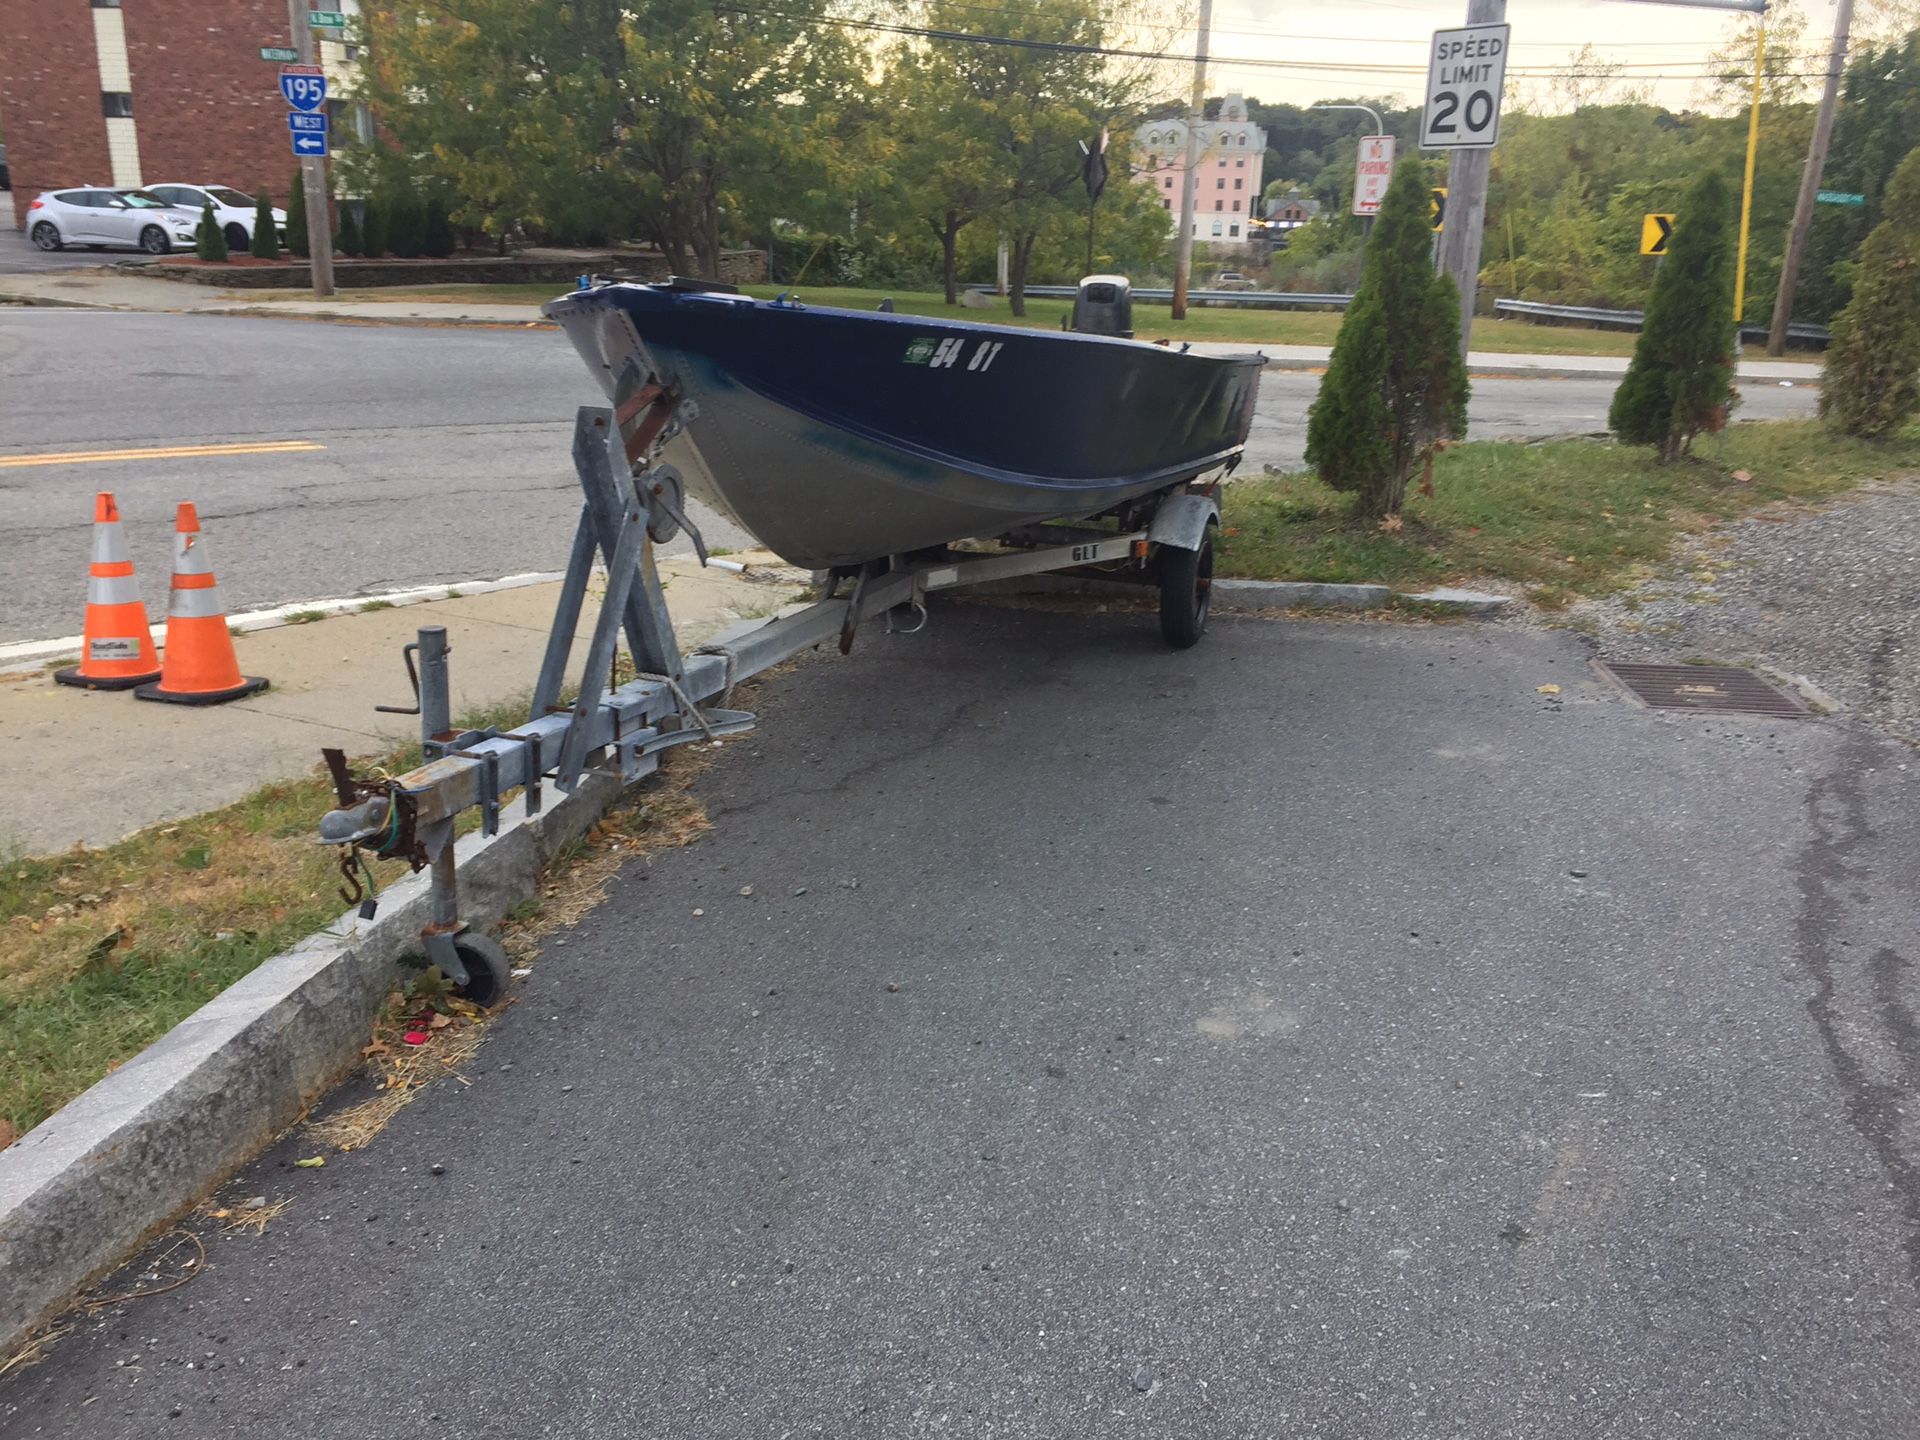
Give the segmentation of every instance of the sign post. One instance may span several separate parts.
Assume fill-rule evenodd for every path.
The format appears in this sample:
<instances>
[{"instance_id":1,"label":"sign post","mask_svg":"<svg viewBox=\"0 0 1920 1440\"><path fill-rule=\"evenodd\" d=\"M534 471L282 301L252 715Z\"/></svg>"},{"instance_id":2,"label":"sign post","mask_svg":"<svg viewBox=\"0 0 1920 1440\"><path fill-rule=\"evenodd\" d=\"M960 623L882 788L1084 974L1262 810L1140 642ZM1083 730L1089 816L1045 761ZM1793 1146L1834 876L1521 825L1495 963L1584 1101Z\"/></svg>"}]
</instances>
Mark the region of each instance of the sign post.
<instances>
[{"instance_id":1,"label":"sign post","mask_svg":"<svg viewBox=\"0 0 1920 1440\"><path fill-rule=\"evenodd\" d=\"M1491 151L1498 139L1501 101L1510 46L1510 27L1504 23L1506 0L1469 0L1465 28L1437 31L1432 38L1420 140L1422 149L1451 149L1445 218L1452 221L1441 230L1437 250L1438 268L1453 279L1461 298L1461 352L1468 353L1477 292Z\"/></svg>"},{"instance_id":2,"label":"sign post","mask_svg":"<svg viewBox=\"0 0 1920 1440\"><path fill-rule=\"evenodd\" d=\"M299 158L305 200L312 289L316 299L334 295L332 220L326 175L327 135L325 128L326 79L317 62L308 0L288 0L291 37L301 63L282 68L279 87L291 110L289 121L293 154ZM308 116L322 121L321 131L294 128L295 117Z\"/></svg>"},{"instance_id":3,"label":"sign post","mask_svg":"<svg viewBox=\"0 0 1920 1440\"><path fill-rule=\"evenodd\" d=\"M1358 143L1356 174L1352 210L1353 215L1371 218L1377 215L1392 176L1396 140L1391 135L1361 136Z\"/></svg>"}]
</instances>

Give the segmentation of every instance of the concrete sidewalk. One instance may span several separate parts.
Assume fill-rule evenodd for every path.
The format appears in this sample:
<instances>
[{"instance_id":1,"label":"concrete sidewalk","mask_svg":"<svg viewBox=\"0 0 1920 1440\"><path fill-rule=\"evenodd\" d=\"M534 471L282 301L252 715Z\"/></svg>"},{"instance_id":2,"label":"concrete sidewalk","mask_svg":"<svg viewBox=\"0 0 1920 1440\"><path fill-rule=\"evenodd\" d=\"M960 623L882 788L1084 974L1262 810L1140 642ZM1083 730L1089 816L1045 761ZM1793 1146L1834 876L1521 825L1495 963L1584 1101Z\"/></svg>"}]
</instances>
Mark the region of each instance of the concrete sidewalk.
<instances>
[{"instance_id":1,"label":"concrete sidewalk","mask_svg":"<svg viewBox=\"0 0 1920 1440\"><path fill-rule=\"evenodd\" d=\"M441 624L449 631L455 714L530 693L544 649L559 585L545 583L341 616L240 635L234 642L243 674L268 677L272 688L238 702L204 708L138 702L128 694L58 687L46 669L0 674L0 791L10 798L0 825L0 852L53 853L76 844L108 844L138 829L229 804L264 783L308 774L327 745L361 756L385 752L418 736L415 716L376 714L375 704L412 704L400 651L422 625ZM770 614L798 594L808 577L765 556L745 556L745 573L701 568L689 558L664 558L659 564L681 645L690 648L736 620ZM580 664L595 616L590 596L573 655Z\"/></svg>"},{"instance_id":2,"label":"concrete sidewalk","mask_svg":"<svg viewBox=\"0 0 1920 1440\"><path fill-rule=\"evenodd\" d=\"M507 303L359 300L343 296L328 300L259 298L260 292L233 292L118 272L68 273L0 277L0 302L130 310L334 319L365 323L416 325L476 325L549 326L533 303ZM1478 375L1543 378L1620 378L1628 366L1626 357L1473 352L1468 357L1469 370ZM1244 354L1257 347L1272 369L1309 370L1324 367L1331 352L1323 346L1196 342L1193 351L1211 355ZM1737 374L1744 381L1818 384L1822 369L1820 362L1743 359Z\"/></svg>"}]
</instances>

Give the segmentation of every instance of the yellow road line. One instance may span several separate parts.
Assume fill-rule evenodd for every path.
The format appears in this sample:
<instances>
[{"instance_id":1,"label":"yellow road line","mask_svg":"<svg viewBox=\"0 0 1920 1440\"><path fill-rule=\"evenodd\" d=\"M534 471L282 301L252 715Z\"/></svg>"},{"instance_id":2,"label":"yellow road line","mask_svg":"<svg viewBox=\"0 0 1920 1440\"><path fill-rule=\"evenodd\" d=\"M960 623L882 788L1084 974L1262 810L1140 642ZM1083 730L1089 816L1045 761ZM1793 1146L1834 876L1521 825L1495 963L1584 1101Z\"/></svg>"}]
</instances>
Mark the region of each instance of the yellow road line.
<instances>
[{"instance_id":1,"label":"yellow road line","mask_svg":"<svg viewBox=\"0 0 1920 1440\"><path fill-rule=\"evenodd\" d=\"M184 458L198 458L324 451L326 446L317 442L301 441L267 442L132 448L107 451L57 452L26 455L0 455L0 469L50 465Z\"/></svg>"}]
</instances>

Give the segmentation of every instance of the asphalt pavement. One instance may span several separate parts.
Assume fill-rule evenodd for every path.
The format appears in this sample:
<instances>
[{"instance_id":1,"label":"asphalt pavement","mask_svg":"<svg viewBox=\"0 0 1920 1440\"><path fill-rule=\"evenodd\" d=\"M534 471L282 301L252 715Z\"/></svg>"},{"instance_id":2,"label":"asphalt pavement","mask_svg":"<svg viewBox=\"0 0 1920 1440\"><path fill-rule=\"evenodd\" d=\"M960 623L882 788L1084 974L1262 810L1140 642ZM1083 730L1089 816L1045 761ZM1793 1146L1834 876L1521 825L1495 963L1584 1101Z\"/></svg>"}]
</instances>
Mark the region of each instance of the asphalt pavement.
<instances>
[{"instance_id":1,"label":"asphalt pavement","mask_svg":"<svg viewBox=\"0 0 1920 1440\"><path fill-rule=\"evenodd\" d=\"M1735 1436L1750 1440L1907 1436L1920 1405L1920 1151L1904 1112L1917 1066L1911 912L1920 805L1906 750L1846 724L1655 715L1597 683L1579 637L1502 627L1222 621L1195 651L1165 651L1148 616L941 604L923 635L864 634L851 659L815 659L751 697L765 722L698 782L717 826L697 844L628 866L599 910L550 944L465 1077L436 1084L366 1148L296 1170L319 1147L295 1134L220 1192L292 1202L258 1239L200 1223L210 1263L181 1289L90 1314L37 1365L0 1382L0 1436L14 1437L840 1437L1289 1436L1323 1440Z\"/></svg>"},{"instance_id":2,"label":"asphalt pavement","mask_svg":"<svg viewBox=\"0 0 1920 1440\"><path fill-rule=\"evenodd\" d=\"M571 347L552 330L352 326L298 320L0 307L0 458L65 451L298 439L326 446L317 452L47 464L0 469L0 566L10 581L0 601L0 644L77 633L93 490L115 490L150 606L165 593L175 503L197 501L229 608L242 609L563 568L579 497L568 456L573 411L600 398ZM1550 435L1604 429L1611 380L1481 379L1469 413L1474 437ZM1299 466L1317 375L1267 372L1243 474ZM1812 414L1814 390L1749 385L1741 414L1754 418ZM744 549L748 539L709 515L704 528L710 544Z\"/></svg>"},{"instance_id":3,"label":"asphalt pavement","mask_svg":"<svg viewBox=\"0 0 1920 1440\"><path fill-rule=\"evenodd\" d=\"M57 252L42 252L35 247L24 231L13 229L11 223L11 210L4 201L0 203L0 253L0 276L45 273L99 266L124 260L146 264L147 256L136 250L112 250L87 246L71 247Z\"/></svg>"}]
</instances>

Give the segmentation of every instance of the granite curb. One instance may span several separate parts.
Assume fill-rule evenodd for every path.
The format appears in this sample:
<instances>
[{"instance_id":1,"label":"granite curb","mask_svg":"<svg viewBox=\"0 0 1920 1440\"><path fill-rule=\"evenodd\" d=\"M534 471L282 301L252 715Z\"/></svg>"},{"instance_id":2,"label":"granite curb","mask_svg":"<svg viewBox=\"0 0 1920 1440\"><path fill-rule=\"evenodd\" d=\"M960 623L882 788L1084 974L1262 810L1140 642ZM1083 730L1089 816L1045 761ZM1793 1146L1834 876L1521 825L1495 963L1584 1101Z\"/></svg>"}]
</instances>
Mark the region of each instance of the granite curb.
<instances>
[{"instance_id":1,"label":"granite curb","mask_svg":"<svg viewBox=\"0 0 1920 1440\"><path fill-rule=\"evenodd\" d=\"M194 1203L300 1117L359 1061L378 1008L395 983L399 958L415 949L431 903L424 872L389 887L374 921L363 922L352 912L266 962L0 1153L0 1352L63 1310L78 1291ZM475 929L490 926L535 892L542 869L611 807L624 787L612 774L590 771L572 793L537 815L507 822L496 837L469 836L458 843L462 914Z\"/></svg>"}]
</instances>

